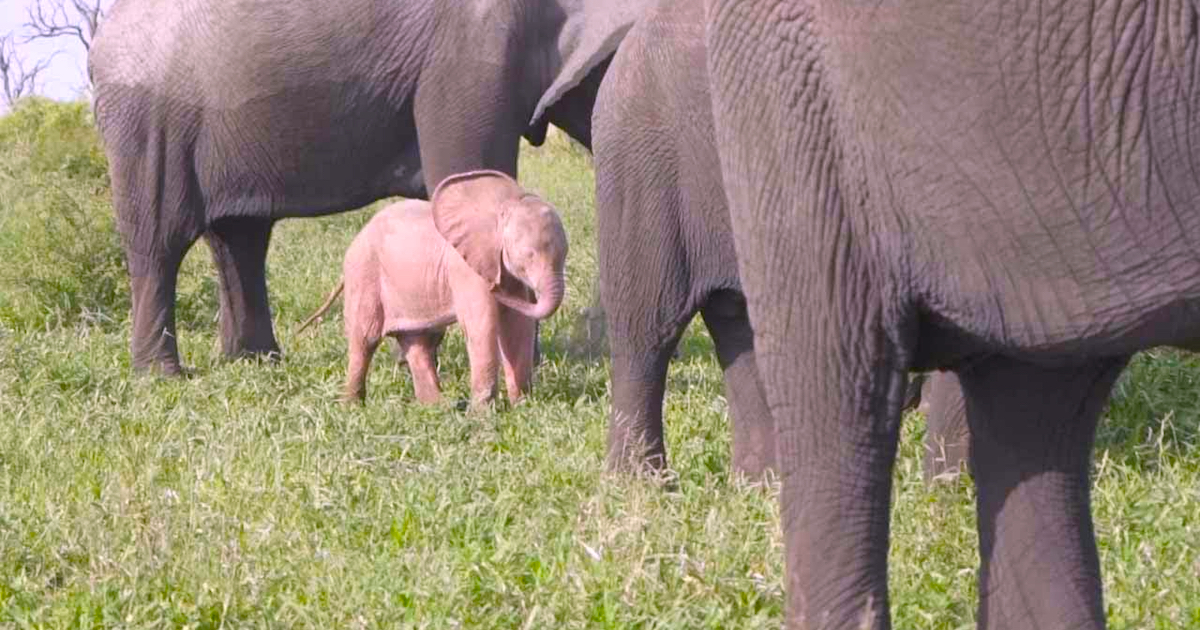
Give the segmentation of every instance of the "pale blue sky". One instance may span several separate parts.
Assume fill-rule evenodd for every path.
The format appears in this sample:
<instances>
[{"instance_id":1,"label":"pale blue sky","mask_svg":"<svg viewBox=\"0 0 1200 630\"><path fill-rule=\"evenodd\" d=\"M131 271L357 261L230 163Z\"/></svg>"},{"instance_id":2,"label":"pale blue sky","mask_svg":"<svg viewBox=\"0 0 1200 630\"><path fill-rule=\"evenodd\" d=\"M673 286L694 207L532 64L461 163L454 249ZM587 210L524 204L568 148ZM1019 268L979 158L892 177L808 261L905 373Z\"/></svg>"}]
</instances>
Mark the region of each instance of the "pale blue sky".
<instances>
[{"instance_id":1,"label":"pale blue sky","mask_svg":"<svg viewBox=\"0 0 1200 630\"><path fill-rule=\"evenodd\" d=\"M77 97L86 84L86 52L81 44L73 38L64 38L53 40L38 40L25 44L17 42L18 51L26 63L26 67L59 51L49 67L41 76L37 93L57 99L71 99ZM24 31L22 24L28 21L27 8L35 0L0 0L0 35L18 30L18 40ZM105 0L104 6L108 6L111 0Z\"/></svg>"}]
</instances>

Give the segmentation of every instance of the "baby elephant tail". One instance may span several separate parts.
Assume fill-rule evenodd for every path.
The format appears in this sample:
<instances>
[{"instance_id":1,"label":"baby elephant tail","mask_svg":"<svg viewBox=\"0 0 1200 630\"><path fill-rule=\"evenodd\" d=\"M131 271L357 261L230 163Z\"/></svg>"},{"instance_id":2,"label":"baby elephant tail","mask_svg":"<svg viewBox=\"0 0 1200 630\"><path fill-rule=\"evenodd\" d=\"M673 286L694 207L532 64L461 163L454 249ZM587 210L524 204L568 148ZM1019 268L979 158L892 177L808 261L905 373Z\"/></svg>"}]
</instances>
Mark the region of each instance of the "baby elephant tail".
<instances>
[{"instance_id":1,"label":"baby elephant tail","mask_svg":"<svg viewBox=\"0 0 1200 630\"><path fill-rule=\"evenodd\" d=\"M344 279L341 279L337 285L319 309L306 319L293 334L298 335L326 313L330 308L334 302L342 294L345 284Z\"/></svg>"}]
</instances>

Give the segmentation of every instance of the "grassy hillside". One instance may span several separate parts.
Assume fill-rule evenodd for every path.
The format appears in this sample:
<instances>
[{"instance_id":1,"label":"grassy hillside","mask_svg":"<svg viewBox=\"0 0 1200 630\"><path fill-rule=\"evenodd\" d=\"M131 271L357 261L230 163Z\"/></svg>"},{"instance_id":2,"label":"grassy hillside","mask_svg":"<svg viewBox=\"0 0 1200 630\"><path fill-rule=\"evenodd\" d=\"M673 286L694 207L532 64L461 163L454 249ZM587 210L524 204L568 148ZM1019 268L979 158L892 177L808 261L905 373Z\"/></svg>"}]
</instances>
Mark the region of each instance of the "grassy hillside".
<instances>
[{"instance_id":1,"label":"grassy hillside","mask_svg":"<svg viewBox=\"0 0 1200 630\"><path fill-rule=\"evenodd\" d=\"M272 304L285 359L279 366L220 362L215 334L216 286L204 244L190 252L180 283L180 350L198 375L187 381L130 377L128 295L103 166L85 106L31 102L0 122L0 627L776 628L782 619L782 555L775 487L731 477L726 405L709 338L694 325L670 374L667 414L669 449L680 483L672 493L638 481L601 475L608 403L607 365L569 353L570 330L589 297L596 270L591 169L586 155L559 140L522 151L522 182L558 205L572 237L568 302L542 330L546 359L530 404L473 415L454 410L452 403L468 396L467 366L460 332L449 335L440 366L450 405L417 408L407 372L379 354L365 407L334 403L346 368L339 315L300 339L290 332L337 281L343 251L372 210L279 224L269 258ZM1103 427L1095 462L1094 499L1111 628L1200 628L1200 360L1158 350L1139 357L1122 381ZM976 545L973 492L967 479L928 490L920 475L921 417L907 421L896 476L890 581L896 628L974 628Z\"/></svg>"}]
</instances>

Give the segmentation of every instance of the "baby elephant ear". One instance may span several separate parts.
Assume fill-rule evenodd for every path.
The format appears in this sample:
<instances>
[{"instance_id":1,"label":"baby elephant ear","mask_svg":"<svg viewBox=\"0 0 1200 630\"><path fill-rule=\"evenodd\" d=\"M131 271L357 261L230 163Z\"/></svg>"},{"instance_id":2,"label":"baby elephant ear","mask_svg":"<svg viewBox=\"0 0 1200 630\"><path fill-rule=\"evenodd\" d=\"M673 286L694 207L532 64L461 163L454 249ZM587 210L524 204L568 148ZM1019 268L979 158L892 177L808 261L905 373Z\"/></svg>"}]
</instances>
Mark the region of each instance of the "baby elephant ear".
<instances>
[{"instance_id":1,"label":"baby elephant ear","mask_svg":"<svg viewBox=\"0 0 1200 630\"><path fill-rule=\"evenodd\" d=\"M472 268L494 288L499 285L501 277L501 209L523 194L522 188L510 177L498 171L482 170L453 175L442 181L432 196L433 215L436 229Z\"/></svg>"}]
</instances>

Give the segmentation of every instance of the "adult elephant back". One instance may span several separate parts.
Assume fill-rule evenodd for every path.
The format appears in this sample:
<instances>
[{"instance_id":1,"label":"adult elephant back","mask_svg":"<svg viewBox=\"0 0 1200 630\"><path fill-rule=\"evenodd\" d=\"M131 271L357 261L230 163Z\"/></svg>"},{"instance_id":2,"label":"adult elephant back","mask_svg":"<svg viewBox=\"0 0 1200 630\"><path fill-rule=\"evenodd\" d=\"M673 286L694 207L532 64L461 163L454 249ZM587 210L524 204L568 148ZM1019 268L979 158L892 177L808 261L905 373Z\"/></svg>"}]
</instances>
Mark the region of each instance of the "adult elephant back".
<instances>
[{"instance_id":1,"label":"adult elephant back","mask_svg":"<svg viewBox=\"0 0 1200 630\"><path fill-rule=\"evenodd\" d=\"M109 158L114 205L130 271L133 300L132 355L136 370L181 371L175 333L174 308L177 270L186 252L201 235L208 240L220 278L220 321L223 353L229 357L278 354L267 297L265 260L273 223L278 219L336 213L392 195L423 199L445 177L464 170L493 169L515 176L520 137L540 145L551 122L590 148L591 107L607 61L634 19L640 0L476 0L471 2L360 0L332 3L117 0L89 55L96 120Z\"/></svg>"}]
</instances>

